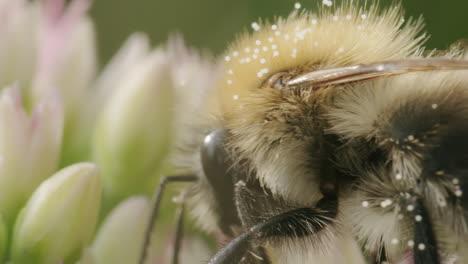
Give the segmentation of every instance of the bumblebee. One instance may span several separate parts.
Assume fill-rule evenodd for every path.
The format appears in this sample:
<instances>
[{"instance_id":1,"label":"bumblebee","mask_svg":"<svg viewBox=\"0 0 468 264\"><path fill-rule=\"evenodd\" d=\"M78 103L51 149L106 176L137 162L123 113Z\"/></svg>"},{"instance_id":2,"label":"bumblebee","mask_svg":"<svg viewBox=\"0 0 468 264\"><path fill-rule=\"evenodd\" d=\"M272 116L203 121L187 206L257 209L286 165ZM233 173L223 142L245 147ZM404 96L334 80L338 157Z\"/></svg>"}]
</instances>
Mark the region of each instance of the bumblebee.
<instances>
[{"instance_id":1,"label":"bumblebee","mask_svg":"<svg viewBox=\"0 0 468 264\"><path fill-rule=\"evenodd\" d=\"M336 6L330 1L324 1L324 5L314 12L296 11L286 18L279 18L273 23L252 23L253 32L241 35L225 54L223 76L214 89L199 91L207 99L199 104L201 111L193 114L196 120L187 128L187 139L181 142L178 164L187 168L190 174L164 178L161 187L170 182L194 182L185 193L188 205L201 227L210 232L219 234L231 241L210 260L210 264L241 263L380 263L384 262L426 264L453 263L468 263L468 191L468 63L462 49L455 48L443 53L424 51L423 20L405 19L399 6L381 10L374 4L361 5L348 1ZM162 192L160 187L155 204L154 221Z\"/></svg>"}]
</instances>

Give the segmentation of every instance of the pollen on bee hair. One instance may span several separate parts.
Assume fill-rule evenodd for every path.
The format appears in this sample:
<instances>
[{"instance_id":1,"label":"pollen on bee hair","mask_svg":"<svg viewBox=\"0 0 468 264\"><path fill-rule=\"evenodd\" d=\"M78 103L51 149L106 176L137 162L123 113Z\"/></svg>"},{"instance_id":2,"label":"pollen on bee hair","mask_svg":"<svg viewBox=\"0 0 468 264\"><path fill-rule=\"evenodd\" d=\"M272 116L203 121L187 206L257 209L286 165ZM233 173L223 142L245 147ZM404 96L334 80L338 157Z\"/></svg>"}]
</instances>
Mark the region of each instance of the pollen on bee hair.
<instances>
[{"instance_id":1,"label":"pollen on bee hair","mask_svg":"<svg viewBox=\"0 0 468 264\"><path fill-rule=\"evenodd\" d=\"M405 208L408 209L406 210L410 212L414 210L414 206L413 205L409 205Z\"/></svg>"},{"instance_id":2,"label":"pollen on bee hair","mask_svg":"<svg viewBox=\"0 0 468 264\"><path fill-rule=\"evenodd\" d=\"M401 173L396 173L395 176L396 181L397 180L401 180L403 178Z\"/></svg>"},{"instance_id":3,"label":"pollen on bee hair","mask_svg":"<svg viewBox=\"0 0 468 264\"><path fill-rule=\"evenodd\" d=\"M295 10L296 9L300 9L301 7L301 3L300 2L296 2L294 5Z\"/></svg>"},{"instance_id":4,"label":"pollen on bee hair","mask_svg":"<svg viewBox=\"0 0 468 264\"><path fill-rule=\"evenodd\" d=\"M322 3L327 6L332 6L333 4L334 3L330 0L323 0L323 2Z\"/></svg>"},{"instance_id":5,"label":"pollen on bee hair","mask_svg":"<svg viewBox=\"0 0 468 264\"><path fill-rule=\"evenodd\" d=\"M420 20L402 25L397 22L401 20L401 10L399 6L381 12L375 5L357 6L347 0L335 8L331 0L324 0L322 9L317 12L301 12L293 11L289 17L276 19L274 23L252 22L253 31L247 32L240 36L228 50L224 57L227 69L232 69L235 75L226 72L221 85L227 88L225 93L221 86L220 96L232 103L222 104L224 110L241 102L233 103L232 96L237 93L240 99L246 98L246 93L252 92L254 88L265 83L263 79L268 76L261 69L268 67L270 74L286 69L293 69L299 65L352 65L358 63L369 63L375 61L393 60L403 57L408 57L421 51L421 43L424 38L418 36L422 24ZM378 47L386 46L385 52ZM293 6L297 9L299 1ZM373 30L361 30L369 28ZM228 78L232 83L228 83Z\"/></svg>"},{"instance_id":6,"label":"pollen on bee hair","mask_svg":"<svg viewBox=\"0 0 468 264\"><path fill-rule=\"evenodd\" d=\"M421 243L419 244L418 245L418 249L422 251L423 249L424 251L426 247L425 244Z\"/></svg>"},{"instance_id":7,"label":"pollen on bee hair","mask_svg":"<svg viewBox=\"0 0 468 264\"><path fill-rule=\"evenodd\" d=\"M253 22L251 25L252 29L255 31L259 31L261 27L260 26L257 22Z\"/></svg>"}]
</instances>

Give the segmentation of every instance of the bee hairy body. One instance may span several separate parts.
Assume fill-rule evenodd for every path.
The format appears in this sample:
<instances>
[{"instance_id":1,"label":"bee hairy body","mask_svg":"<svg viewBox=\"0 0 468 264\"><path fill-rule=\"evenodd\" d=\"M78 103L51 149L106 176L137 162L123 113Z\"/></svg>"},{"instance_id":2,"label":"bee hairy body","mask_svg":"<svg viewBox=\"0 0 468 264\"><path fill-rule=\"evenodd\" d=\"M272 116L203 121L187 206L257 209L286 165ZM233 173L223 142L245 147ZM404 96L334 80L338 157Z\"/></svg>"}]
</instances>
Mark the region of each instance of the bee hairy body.
<instances>
[{"instance_id":1,"label":"bee hairy body","mask_svg":"<svg viewBox=\"0 0 468 264\"><path fill-rule=\"evenodd\" d=\"M317 13L295 12L286 19L279 19L273 24L261 24L256 32L244 34L226 51L224 73L215 89L204 92L207 103L197 115L199 122L187 130L191 135L189 144L183 141L176 165L188 168L200 179L188 192L189 202L195 218L204 229L234 241L229 249L218 254L210 263L365 263L359 244L372 256L383 254L382 259L436 264L455 259L460 263L468 263L467 195L462 196L468 185L468 144L464 139L468 134L468 72L464 71L409 72L405 74L359 81L352 80L343 84L291 87L284 84L305 73L332 68L389 61L423 59L423 43L425 36L421 34L422 22L403 19L399 6L381 11L374 5L360 7L346 0L342 5L335 7L321 7ZM450 59L462 59L461 51L455 49L444 56Z\"/></svg>"}]
</instances>

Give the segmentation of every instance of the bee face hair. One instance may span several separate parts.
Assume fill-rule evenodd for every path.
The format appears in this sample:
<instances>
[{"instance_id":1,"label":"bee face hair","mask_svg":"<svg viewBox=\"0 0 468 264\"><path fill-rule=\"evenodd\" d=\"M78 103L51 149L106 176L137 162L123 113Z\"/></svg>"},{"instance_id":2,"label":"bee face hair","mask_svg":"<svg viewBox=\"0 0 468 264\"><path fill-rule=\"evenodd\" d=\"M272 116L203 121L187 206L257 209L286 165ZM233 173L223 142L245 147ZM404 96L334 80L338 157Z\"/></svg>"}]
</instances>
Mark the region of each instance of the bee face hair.
<instances>
[{"instance_id":1,"label":"bee face hair","mask_svg":"<svg viewBox=\"0 0 468 264\"><path fill-rule=\"evenodd\" d=\"M224 55L224 73L215 91L203 91L207 98L209 115L196 113L200 122L188 130L191 148L179 157L198 179L188 194L193 213L207 231L221 234L232 241L208 262L214 264L233 263L365 263L364 254L378 263L385 260L397 263L436 264L453 260L468 263L468 200L463 192L468 192L468 95L468 63L464 60L462 50L454 49L445 53L443 58L435 58L435 53L423 56L425 35L422 31L422 20L404 19L400 6L381 10L375 5L357 5L351 1L345 1L341 6L324 6L313 12L294 12L286 19L279 18L273 23L254 23L254 32L242 34Z\"/></svg>"}]
</instances>

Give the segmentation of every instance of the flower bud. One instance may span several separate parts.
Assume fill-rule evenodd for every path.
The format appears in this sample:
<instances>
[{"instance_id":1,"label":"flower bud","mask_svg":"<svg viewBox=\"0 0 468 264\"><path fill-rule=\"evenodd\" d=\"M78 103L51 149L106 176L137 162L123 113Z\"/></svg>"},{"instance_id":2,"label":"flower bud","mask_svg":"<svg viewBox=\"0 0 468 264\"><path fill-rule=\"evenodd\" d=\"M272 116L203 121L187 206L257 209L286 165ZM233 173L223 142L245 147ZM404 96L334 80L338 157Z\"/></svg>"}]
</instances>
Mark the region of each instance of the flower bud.
<instances>
[{"instance_id":1,"label":"flower bud","mask_svg":"<svg viewBox=\"0 0 468 264\"><path fill-rule=\"evenodd\" d=\"M88 0L73 0L67 5L64 0L48 0L40 3L41 15L38 21L39 27L38 32L38 53L37 68L33 80L31 92L32 104L40 100L53 89L58 89L63 100L65 112L65 123L62 154L61 159L61 166L67 165L89 158L89 146L88 141L91 135L89 130L91 113L86 110L90 109L82 106L90 101L92 89L91 84L95 77L97 64L94 25L86 15L90 4Z\"/></svg>"},{"instance_id":2,"label":"flower bud","mask_svg":"<svg viewBox=\"0 0 468 264\"><path fill-rule=\"evenodd\" d=\"M1 216L0 217L0 263L4 263L1 261L4 261L6 254L6 253L8 246L8 230L6 225Z\"/></svg>"},{"instance_id":3,"label":"flower bud","mask_svg":"<svg viewBox=\"0 0 468 264\"><path fill-rule=\"evenodd\" d=\"M116 201L133 194L148 194L153 191L156 181L156 173L167 153L171 138L171 127L170 123L173 111L173 89L166 55L160 51L156 51L133 69L128 75L123 77L121 82L99 118L95 135L94 154L95 159L102 169L103 183L105 193L111 200Z\"/></svg>"},{"instance_id":4,"label":"flower bud","mask_svg":"<svg viewBox=\"0 0 468 264\"><path fill-rule=\"evenodd\" d=\"M63 169L42 183L33 194L28 202L21 212L15 224L11 253L12 263L33 263L37 264L64 263L70 263L77 260L85 247L91 241L97 220L100 204L100 181L98 171L95 165L90 163L79 163Z\"/></svg>"},{"instance_id":5,"label":"flower bud","mask_svg":"<svg viewBox=\"0 0 468 264\"><path fill-rule=\"evenodd\" d=\"M96 264L105 264L110 263L117 264L138 263L144 239L144 233L149 217L150 204L147 198L141 197L131 197L121 203L111 212L103 223L96 237L92 247L92 251Z\"/></svg>"},{"instance_id":6,"label":"flower bud","mask_svg":"<svg viewBox=\"0 0 468 264\"><path fill-rule=\"evenodd\" d=\"M61 144L63 125L63 112L61 102L56 94L51 94L36 106L30 118L22 107L20 91L18 87L10 87L3 90L0 95L0 212L8 226L11 225L17 213L27 200L36 187L56 170Z\"/></svg>"}]
</instances>

